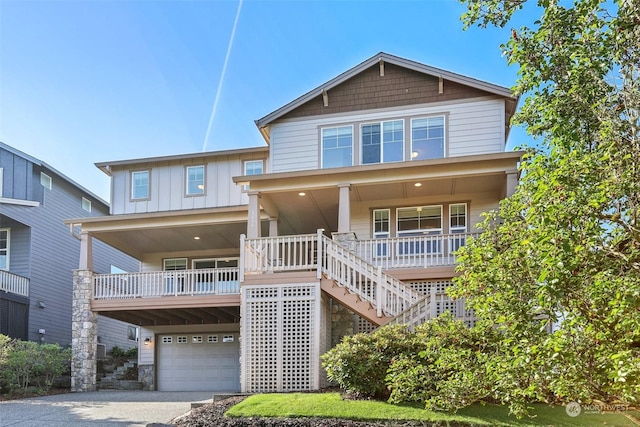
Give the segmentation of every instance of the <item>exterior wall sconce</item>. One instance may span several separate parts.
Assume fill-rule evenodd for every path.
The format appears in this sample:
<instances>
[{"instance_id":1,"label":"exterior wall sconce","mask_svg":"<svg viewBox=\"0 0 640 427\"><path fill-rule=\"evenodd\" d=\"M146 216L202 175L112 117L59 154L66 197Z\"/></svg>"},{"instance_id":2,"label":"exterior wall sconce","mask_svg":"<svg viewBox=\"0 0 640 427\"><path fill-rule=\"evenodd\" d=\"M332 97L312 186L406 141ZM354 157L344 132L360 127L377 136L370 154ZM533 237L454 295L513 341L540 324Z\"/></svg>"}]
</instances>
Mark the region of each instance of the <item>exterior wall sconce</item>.
<instances>
[{"instance_id":1,"label":"exterior wall sconce","mask_svg":"<svg viewBox=\"0 0 640 427\"><path fill-rule=\"evenodd\" d=\"M145 346L146 345L150 345L152 342L151 338L150 337L146 337L144 341Z\"/></svg>"}]
</instances>

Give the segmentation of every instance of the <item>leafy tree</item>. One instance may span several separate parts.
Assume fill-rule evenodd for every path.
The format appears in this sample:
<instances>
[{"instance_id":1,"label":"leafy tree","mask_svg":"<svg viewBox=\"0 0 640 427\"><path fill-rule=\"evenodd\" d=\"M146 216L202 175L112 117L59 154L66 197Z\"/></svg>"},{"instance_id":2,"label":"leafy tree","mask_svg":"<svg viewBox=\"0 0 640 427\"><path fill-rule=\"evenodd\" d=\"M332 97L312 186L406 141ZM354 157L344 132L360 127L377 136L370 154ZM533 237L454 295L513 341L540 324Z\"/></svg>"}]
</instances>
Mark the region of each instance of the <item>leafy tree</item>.
<instances>
[{"instance_id":1,"label":"leafy tree","mask_svg":"<svg viewBox=\"0 0 640 427\"><path fill-rule=\"evenodd\" d=\"M640 398L640 4L635 0L575 0L571 4L554 0L538 0L539 18L529 26L512 30L510 40L502 46L509 63L519 65L519 79L513 91L526 99L514 121L525 126L540 143L539 150L529 150L521 164L521 179L515 194L501 203L499 209L486 215L481 225L484 234L461 250L460 267L461 273L451 295L466 298L484 324L500 330L503 337L501 355L490 359L488 369L497 374L496 393L519 414L524 414L527 400L620 399L636 403ZM467 26L505 26L518 11L536 6L525 0L465 0L469 11L462 17Z\"/></svg>"}]
</instances>

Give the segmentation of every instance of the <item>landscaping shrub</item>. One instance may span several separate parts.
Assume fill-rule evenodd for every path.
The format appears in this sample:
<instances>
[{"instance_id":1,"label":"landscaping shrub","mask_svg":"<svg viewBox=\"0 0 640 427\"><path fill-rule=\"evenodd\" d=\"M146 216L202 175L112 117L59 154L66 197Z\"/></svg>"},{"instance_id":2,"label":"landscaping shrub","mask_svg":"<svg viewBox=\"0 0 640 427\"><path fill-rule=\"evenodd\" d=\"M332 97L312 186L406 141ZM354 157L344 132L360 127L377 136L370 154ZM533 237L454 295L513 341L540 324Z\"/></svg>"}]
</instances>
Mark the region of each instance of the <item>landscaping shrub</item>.
<instances>
[{"instance_id":1,"label":"landscaping shrub","mask_svg":"<svg viewBox=\"0 0 640 427\"><path fill-rule=\"evenodd\" d=\"M329 381L337 383L342 389L369 397L377 397L388 396L388 391L385 384L385 376L392 360L400 355L410 352L413 347L412 335L405 325L395 325L389 327L381 328L371 334L359 334L344 337L341 342L322 356L322 362L327 374Z\"/></svg>"},{"instance_id":2,"label":"landscaping shrub","mask_svg":"<svg viewBox=\"0 0 640 427\"><path fill-rule=\"evenodd\" d=\"M49 390L55 377L59 376L69 368L71 353L70 349L63 349L57 344L40 344L35 342L16 340L7 340L6 337L0 336L0 380L3 384L3 388L7 388L10 393L25 393L31 385L43 391Z\"/></svg>"}]
</instances>

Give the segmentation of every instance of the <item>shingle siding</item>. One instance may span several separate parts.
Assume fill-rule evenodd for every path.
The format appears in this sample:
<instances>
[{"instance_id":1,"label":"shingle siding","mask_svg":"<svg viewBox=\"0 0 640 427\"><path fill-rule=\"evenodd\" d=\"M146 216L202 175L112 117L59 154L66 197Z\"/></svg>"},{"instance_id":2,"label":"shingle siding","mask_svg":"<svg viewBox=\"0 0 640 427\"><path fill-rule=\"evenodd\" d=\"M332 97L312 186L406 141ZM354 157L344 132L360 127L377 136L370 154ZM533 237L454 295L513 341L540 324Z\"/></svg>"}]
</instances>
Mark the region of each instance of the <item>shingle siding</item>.
<instances>
[{"instance_id":1,"label":"shingle siding","mask_svg":"<svg viewBox=\"0 0 640 427\"><path fill-rule=\"evenodd\" d=\"M312 100L284 115L281 119L295 118L329 114L344 113L362 110L404 106L418 104L449 101L475 97L486 96L486 92L446 80L443 82L444 92L439 94L439 78L387 63L385 67L384 76L380 76L379 65L375 65L328 91L328 106L324 107L323 98L321 94Z\"/></svg>"}]
</instances>

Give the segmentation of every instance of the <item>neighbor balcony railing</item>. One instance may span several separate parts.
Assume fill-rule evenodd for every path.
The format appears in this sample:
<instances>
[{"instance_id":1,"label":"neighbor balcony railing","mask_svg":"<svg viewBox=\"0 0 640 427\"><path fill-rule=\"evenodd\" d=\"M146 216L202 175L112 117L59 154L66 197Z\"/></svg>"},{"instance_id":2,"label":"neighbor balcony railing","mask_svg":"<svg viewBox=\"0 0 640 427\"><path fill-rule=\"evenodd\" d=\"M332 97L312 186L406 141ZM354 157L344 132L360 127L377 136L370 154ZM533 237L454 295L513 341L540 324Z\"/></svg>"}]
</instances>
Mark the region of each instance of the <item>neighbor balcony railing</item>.
<instances>
[{"instance_id":1,"label":"neighbor balcony railing","mask_svg":"<svg viewBox=\"0 0 640 427\"><path fill-rule=\"evenodd\" d=\"M17 275L6 271L0 270L0 291L8 292L11 293L27 297L29 296L29 285L30 281L28 278Z\"/></svg>"},{"instance_id":2,"label":"neighbor balcony railing","mask_svg":"<svg viewBox=\"0 0 640 427\"><path fill-rule=\"evenodd\" d=\"M435 235L357 240L353 240L344 242L355 254L371 263L384 269L403 268L425 268L439 266L455 265L457 261L455 251L466 244L469 238L477 237L479 233L458 233L454 234Z\"/></svg>"},{"instance_id":3,"label":"neighbor balcony railing","mask_svg":"<svg viewBox=\"0 0 640 427\"><path fill-rule=\"evenodd\" d=\"M171 296L198 295L216 295L239 294L239 268L216 268L212 269L205 269L170 271L159 271L135 273L103 274L94 274L94 299L106 299Z\"/></svg>"}]
</instances>

